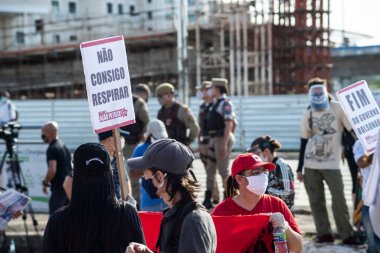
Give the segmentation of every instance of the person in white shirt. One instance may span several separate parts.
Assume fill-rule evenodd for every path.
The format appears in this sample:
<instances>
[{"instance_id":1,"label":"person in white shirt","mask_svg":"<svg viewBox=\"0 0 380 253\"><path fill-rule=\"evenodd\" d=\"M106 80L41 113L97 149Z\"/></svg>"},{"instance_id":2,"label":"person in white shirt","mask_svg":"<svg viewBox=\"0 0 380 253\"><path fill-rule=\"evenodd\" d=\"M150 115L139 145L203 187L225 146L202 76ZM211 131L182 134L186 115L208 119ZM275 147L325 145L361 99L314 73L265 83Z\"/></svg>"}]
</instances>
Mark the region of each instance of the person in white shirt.
<instances>
[{"instance_id":1,"label":"person in white shirt","mask_svg":"<svg viewBox=\"0 0 380 253\"><path fill-rule=\"evenodd\" d=\"M0 91L0 124L2 125L12 121L15 121L17 118L17 113L15 104L9 99L10 96L8 92L6 91Z\"/></svg>"}]
</instances>

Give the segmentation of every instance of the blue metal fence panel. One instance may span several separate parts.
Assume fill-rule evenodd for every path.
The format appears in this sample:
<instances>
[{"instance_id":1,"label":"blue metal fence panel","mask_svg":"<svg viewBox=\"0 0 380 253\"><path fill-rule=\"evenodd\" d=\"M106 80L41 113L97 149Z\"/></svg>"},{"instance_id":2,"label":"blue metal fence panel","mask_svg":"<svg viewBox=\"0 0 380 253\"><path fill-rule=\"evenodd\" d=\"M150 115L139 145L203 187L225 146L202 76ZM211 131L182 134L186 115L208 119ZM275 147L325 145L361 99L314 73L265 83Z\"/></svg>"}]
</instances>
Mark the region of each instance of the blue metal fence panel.
<instances>
[{"instance_id":1,"label":"blue metal fence panel","mask_svg":"<svg viewBox=\"0 0 380 253\"><path fill-rule=\"evenodd\" d=\"M276 96L267 96L231 97L233 103L238 121L238 126L236 132L236 141L234 149L238 150L242 150L249 146L253 139L262 135L271 135L282 143L282 150L297 150L299 145L299 124L303 113L308 104L307 95L280 95ZM14 100L19 112L19 123L25 127L35 126L35 129L25 128L21 130L19 138L21 142L40 142L40 128L43 123L50 120L58 121L60 128L60 137L68 146L72 150L81 144L87 142L96 142L97 138L92 129L91 122L87 100L83 99L65 100ZM151 118L156 118L159 105L155 98L151 98L148 104L149 114ZM190 100L190 107L196 118L201 101L193 96Z\"/></svg>"}]
</instances>

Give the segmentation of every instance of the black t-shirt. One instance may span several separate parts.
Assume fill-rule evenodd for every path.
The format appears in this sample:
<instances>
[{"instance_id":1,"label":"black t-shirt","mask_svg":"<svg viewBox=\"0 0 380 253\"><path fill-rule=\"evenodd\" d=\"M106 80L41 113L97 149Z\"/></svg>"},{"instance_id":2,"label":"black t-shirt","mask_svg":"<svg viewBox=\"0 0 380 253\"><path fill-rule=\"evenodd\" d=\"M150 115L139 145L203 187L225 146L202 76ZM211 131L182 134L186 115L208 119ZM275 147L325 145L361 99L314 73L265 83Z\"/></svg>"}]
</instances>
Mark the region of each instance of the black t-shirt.
<instances>
[{"instance_id":1,"label":"black t-shirt","mask_svg":"<svg viewBox=\"0 0 380 253\"><path fill-rule=\"evenodd\" d=\"M57 169L56 173L54 177L51 181L51 190L62 190L63 192L63 186L62 186L65 178L69 173L71 170L71 156L70 152L66 146L62 141L58 140L54 140L54 141L50 143L48 148L47 151L47 163L49 163L49 161L53 160L57 161Z\"/></svg>"},{"instance_id":2,"label":"black t-shirt","mask_svg":"<svg viewBox=\"0 0 380 253\"><path fill-rule=\"evenodd\" d=\"M110 224L115 235L113 242L106 242L101 239L103 234L112 232L110 231L102 231L102 227L100 225L103 221L93 221L100 226L92 226L92 229L98 229L98 235L91 245L91 253L101 253L101 245L109 245L108 249L114 248L113 252L118 253L124 253L130 242L135 242L145 244L145 240L140 219L136 209L127 203L123 203L116 209L114 213L104 213L104 217L108 217L113 224ZM67 241L70 241L72 231L68 230L68 224L71 217L69 217L67 208L54 213L50 218L45 229L42 246L42 253L66 253L70 252Z\"/></svg>"}]
</instances>

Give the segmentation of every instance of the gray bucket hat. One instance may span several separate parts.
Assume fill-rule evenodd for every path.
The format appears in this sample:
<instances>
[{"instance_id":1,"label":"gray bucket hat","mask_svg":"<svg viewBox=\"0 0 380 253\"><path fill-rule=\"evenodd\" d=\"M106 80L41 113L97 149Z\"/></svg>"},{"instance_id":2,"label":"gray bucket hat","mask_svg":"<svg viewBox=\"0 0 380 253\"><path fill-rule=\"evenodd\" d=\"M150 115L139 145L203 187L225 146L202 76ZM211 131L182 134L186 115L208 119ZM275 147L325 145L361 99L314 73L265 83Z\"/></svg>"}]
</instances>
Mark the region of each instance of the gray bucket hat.
<instances>
[{"instance_id":1,"label":"gray bucket hat","mask_svg":"<svg viewBox=\"0 0 380 253\"><path fill-rule=\"evenodd\" d=\"M133 170L141 170L145 169L154 168L159 169L166 172L174 174L186 174L190 166L194 159L194 155L188 147L181 143L173 139L162 139L150 145L142 157L128 159L127 162L128 167Z\"/></svg>"}]
</instances>

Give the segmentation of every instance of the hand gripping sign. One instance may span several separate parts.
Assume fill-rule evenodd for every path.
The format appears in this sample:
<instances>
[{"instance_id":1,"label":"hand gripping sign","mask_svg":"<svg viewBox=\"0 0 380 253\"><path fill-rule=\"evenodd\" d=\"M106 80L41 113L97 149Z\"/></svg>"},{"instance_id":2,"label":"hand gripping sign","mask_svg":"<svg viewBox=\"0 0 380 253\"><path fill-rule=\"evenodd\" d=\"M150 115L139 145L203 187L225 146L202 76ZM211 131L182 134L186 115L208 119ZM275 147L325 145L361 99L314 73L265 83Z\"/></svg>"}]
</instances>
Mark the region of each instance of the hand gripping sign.
<instances>
[{"instance_id":1,"label":"hand gripping sign","mask_svg":"<svg viewBox=\"0 0 380 253\"><path fill-rule=\"evenodd\" d=\"M135 117L127 60L125 45L123 35L97 40L80 43L83 66L92 125L95 133L100 133L105 131L112 130L115 141L116 153L120 185L121 185L122 197L125 201L127 194L127 189L125 179L125 172L123 159L121 151L119 127L135 123Z\"/></svg>"},{"instance_id":2,"label":"hand gripping sign","mask_svg":"<svg viewBox=\"0 0 380 253\"><path fill-rule=\"evenodd\" d=\"M378 133L380 128L380 111L378 105L375 100L365 81L360 81L336 92L337 96L342 106L342 107L348 118L352 127L365 150L367 154L372 154L375 150L378 137Z\"/></svg>"}]
</instances>

